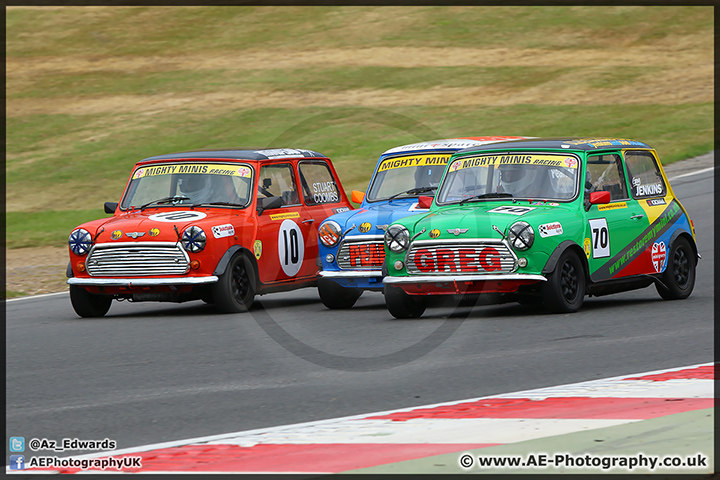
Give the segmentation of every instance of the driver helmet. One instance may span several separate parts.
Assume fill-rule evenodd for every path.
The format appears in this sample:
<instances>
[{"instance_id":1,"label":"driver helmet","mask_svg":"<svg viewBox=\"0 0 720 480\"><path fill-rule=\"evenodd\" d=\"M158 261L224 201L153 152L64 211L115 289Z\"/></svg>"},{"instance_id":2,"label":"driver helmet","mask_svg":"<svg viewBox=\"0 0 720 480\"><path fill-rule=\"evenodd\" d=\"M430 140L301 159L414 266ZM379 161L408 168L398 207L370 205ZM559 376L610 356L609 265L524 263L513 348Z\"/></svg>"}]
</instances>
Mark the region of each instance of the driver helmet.
<instances>
[{"instance_id":1,"label":"driver helmet","mask_svg":"<svg viewBox=\"0 0 720 480\"><path fill-rule=\"evenodd\" d=\"M514 164L504 164L497 167L501 175L500 180L503 188L505 192L513 194L523 194L533 183L536 179L537 175L537 170L534 168L522 165Z\"/></svg>"},{"instance_id":2,"label":"driver helmet","mask_svg":"<svg viewBox=\"0 0 720 480\"><path fill-rule=\"evenodd\" d=\"M433 165L431 166L426 166L418 167L415 172L415 188L424 187L437 187L440 183L445 167L444 165Z\"/></svg>"},{"instance_id":3,"label":"driver helmet","mask_svg":"<svg viewBox=\"0 0 720 480\"><path fill-rule=\"evenodd\" d=\"M189 175L181 179L180 184L180 191L183 195L187 196L196 201L205 201L209 199L212 192L212 187L209 175L195 174L192 175Z\"/></svg>"}]
</instances>

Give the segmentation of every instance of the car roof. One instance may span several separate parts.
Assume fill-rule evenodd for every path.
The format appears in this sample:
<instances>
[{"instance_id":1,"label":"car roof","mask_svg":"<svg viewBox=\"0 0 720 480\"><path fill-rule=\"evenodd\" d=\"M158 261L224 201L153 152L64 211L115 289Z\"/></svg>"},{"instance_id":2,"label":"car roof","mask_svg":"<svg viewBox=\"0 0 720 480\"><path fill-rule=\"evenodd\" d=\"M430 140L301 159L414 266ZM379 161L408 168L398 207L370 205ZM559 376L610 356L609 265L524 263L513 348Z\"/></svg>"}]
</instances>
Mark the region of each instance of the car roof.
<instances>
[{"instance_id":1,"label":"car roof","mask_svg":"<svg viewBox=\"0 0 720 480\"><path fill-rule=\"evenodd\" d=\"M653 148L648 145L640 141L628 139L609 137L540 137L518 140L514 140L468 147L455 153L458 154L474 152L483 150L512 149L520 148L525 149L552 149L573 150L590 151L614 149L625 147Z\"/></svg>"},{"instance_id":2,"label":"car roof","mask_svg":"<svg viewBox=\"0 0 720 480\"><path fill-rule=\"evenodd\" d=\"M327 158L324 154L310 150L286 148L279 148L275 149L237 149L215 150L190 151L168 154L154 156L143 159L141 162L148 162L168 160L199 159L223 159L260 161L287 158L314 158L316 157Z\"/></svg>"},{"instance_id":3,"label":"car roof","mask_svg":"<svg viewBox=\"0 0 720 480\"><path fill-rule=\"evenodd\" d=\"M381 156L391 154L421 150L446 149L450 149L457 150L490 143L527 138L519 136L480 136L476 137L459 137L420 142L394 147L385 151Z\"/></svg>"}]
</instances>

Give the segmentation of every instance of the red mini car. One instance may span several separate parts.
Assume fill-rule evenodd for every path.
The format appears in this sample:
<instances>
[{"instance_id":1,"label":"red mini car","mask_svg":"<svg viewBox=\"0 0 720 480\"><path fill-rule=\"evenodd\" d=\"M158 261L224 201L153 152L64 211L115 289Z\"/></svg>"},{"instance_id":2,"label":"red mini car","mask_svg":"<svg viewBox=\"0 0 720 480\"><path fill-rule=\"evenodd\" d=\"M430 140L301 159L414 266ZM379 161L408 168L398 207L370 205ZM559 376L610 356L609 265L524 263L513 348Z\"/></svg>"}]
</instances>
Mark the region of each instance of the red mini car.
<instances>
[{"instance_id":1,"label":"red mini car","mask_svg":"<svg viewBox=\"0 0 720 480\"><path fill-rule=\"evenodd\" d=\"M222 312L243 312L251 306L255 295L316 285L317 229L326 217L352 208L329 158L315 151L296 149L265 149L188 152L150 157L139 162L133 169L120 203L106 202L104 211L114 216L85 223L73 230L69 237L70 260L67 273L72 306L80 317L98 317L106 314L113 300L180 302L199 299L213 304Z\"/></svg>"}]
</instances>

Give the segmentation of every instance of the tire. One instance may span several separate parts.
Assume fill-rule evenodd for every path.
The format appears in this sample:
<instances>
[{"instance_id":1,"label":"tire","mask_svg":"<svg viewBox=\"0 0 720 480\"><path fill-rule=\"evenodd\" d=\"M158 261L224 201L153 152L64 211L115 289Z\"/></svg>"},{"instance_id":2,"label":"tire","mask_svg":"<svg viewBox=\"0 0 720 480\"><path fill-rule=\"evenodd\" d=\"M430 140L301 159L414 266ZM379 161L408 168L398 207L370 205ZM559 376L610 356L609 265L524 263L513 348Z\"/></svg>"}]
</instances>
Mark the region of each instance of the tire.
<instances>
[{"instance_id":1,"label":"tire","mask_svg":"<svg viewBox=\"0 0 720 480\"><path fill-rule=\"evenodd\" d=\"M225 270L220 276L218 282L213 284L212 295L216 309L223 313L239 313L248 311L252 304L255 296L255 291L253 287L254 271L251 263L244 254L238 253L232 257Z\"/></svg>"},{"instance_id":2,"label":"tire","mask_svg":"<svg viewBox=\"0 0 720 480\"><path fill-rule=\"evenodd\" d=\"M73 308L78 315L84 318L103 317L108 311L112 302L112 296L91 294L83 288L75 285L70 285L70 297Z\"/></svg>"},{"instance_id":3,"label":"tire","mask_svg":"<svg viewBox=\"0 0 720 480\"><path fill-rule=\"evenodd\" d=\"M354 305L363 292L361 289L341 286L336 282L322 277L318 279L318 293L323 304L329 309L348 309L354 306Z\"/></svg>"},{"instance_id":4,"label":"tire","mask_svg":"<svg viewBox=\"0 0 720 480\"><path fill-rule=\"evenodd\" d=\"M569 313L577 311L581 306L583 302L585 293L585 274L582 262L577 254L571 249L568 249L563 252L558 261L553 272L548 275L543 290L543 296L545 305L548 310L553 313Z\"/></svg>"},{"instance_id":5,"label":"tire","mask_svg":"<svg viewBox=\"0 0 720 480\"><path fill-rule=\"evenodd\" d=\"M394 317L399 319L418 318L423 314L426 308L425 302L405 293L401 288L388 285L384 285L384 295L387 309Z\"/></svg>"},{"instance_id":6,"label":"tire","mask_svg":"<svg viewBox=\"0 0 720 480\"><path fill-rule=\"evenodd\" d=\"M685 299L690 295L694 287L696 274L696 264L694 252L688 240L684 237L678 237L671 247L668 257L668 263L666 268L661 276L662 286L656 283L656 288L659 294L663 299L668 300Z\"/></svg>"}]
</instances>

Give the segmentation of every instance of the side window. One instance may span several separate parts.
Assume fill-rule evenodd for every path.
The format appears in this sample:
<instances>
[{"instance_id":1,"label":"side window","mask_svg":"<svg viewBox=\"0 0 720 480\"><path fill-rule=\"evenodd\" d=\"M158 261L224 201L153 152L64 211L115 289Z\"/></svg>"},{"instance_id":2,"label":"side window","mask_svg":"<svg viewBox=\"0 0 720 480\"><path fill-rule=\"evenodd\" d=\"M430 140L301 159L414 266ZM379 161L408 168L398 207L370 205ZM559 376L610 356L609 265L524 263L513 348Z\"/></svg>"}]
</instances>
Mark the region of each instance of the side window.
<instances>
[{"instance_id":1,"label":"side window","mask_svg":"<svg viewBox=\"0 0 720 480\"><path fill-rule=\"evenodd\" d=\"M630 179L633 197L638 198L657 197L666 195L666 187L656 161L650 152L642 151L627 151L625 154L625 162Z\"/></svg>"},{"instance_id":2,"label":"side window","mask_svg":"<svg viewBox=\"0 0 720 480\"><path fill-rule=\"evenodd\" d=\"M327 164L323 162L301 162L299 166L300 176L305 203L308 205L314 205L330 203L336 203L341 201L341 196L337 185Z\"/></svg>"},{"instance_id":3,"label":"side window","mask_svg":"<svg viewBox=\"0 0 720 480\"><path fill-rule=\"evenodd\" d=\"M585 188L588 193L599 191L609 191L611 195L611 201L620 200L629 198L622 168L620 156L616 154L606 154L604 155L596 155L588 157L587 163Z\"/></svg>"},{"instance_id":4,"label":"side window","mask_svg":"<svg viewBox=\"0 0 720 480\"><path fill-rule=\"evenodd\" d=\"M275 164L263 166L260 170L258 185L258 199L273 197L282 197L282 206L289 205L300 205L299 198L291 164Z\"/></svg>"}]
</instances>

